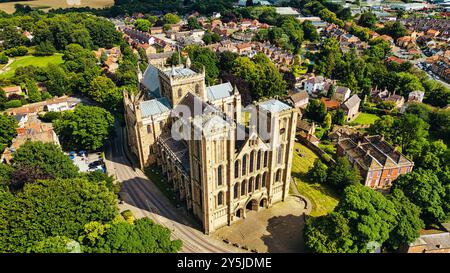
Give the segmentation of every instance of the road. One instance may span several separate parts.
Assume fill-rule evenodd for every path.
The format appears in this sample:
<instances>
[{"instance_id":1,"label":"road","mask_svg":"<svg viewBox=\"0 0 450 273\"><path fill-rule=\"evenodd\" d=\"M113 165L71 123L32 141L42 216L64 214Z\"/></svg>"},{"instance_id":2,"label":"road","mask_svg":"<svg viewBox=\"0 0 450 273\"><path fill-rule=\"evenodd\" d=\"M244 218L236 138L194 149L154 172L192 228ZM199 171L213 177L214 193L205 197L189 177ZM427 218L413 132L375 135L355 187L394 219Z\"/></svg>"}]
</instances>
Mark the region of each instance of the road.
<instances>
[{"instance_id":1,"label":"road","mask_svg":"<svg viewBox=\"0 0 450 273\"><path fill-rule=\"evenodd\" d=\"M136 218L145 217L149 217L157 223L162 225L172 230L173 239L180 239L184 242L181 252L190 253L208 253L212 252L221 253L226 253L245 252L242 250L214 239L204 234L200 231L197 223L195 223L191 217L186 215L186 210L182 208L175 208L166 197L145 175L141 170L133 168L125 155L123 130L120 126L116 125L117 136L108 146L106 152L106 157L110 166L110 172L114 173L118 181L122 183L121 194L125 204L119 205L124 209L131 209Z\"/></svg>"}]
</instances>

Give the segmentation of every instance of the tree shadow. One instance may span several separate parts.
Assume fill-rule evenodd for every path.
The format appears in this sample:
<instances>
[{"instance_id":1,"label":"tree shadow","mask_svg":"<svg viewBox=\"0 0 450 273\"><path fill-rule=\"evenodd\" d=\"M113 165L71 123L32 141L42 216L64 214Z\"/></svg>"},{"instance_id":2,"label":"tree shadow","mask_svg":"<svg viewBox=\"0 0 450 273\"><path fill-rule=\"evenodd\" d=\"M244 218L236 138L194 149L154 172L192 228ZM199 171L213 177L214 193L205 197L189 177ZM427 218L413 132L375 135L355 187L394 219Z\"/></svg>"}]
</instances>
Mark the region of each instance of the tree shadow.
<instances>
[{"instance_id":1,"label":"tree shadow","mask_svg":"<svg viewBox=\"0 0 450 273\"><path fill-rule=\"evenodd\" d=\"M271 234L265 235L261 238L264 243L267 247L269 253L300 253L305 252L304 240L303 236L303 232L305 224L305 218L304 214L298 216L290 214L285 216L279 216L273 217L268 220L267 231Z\"/></svg>"}]
</instances>

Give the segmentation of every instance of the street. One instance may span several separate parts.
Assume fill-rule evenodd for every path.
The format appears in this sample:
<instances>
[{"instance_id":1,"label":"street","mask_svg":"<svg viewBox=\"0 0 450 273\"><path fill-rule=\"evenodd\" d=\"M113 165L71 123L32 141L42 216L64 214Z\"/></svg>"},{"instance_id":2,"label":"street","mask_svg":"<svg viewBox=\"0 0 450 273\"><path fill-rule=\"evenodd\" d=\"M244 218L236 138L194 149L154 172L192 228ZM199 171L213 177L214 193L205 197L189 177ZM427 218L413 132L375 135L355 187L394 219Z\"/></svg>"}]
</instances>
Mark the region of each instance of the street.
<instances>
[{"instance_id":1,"label":"street","mask_svg":"<svg viewBox=\"0 0 450 273\"><path fill-rule=\"evenodd\" d=\"M198 226L190 216L187 216L183 208L178 209L174 207L163 193L149 180L141 170L133 168L124 153L124 145L123 128L117 125L116 126L117 137L107 146L106 157L110 166L110 174L114 175L121 184L122 182L121 193L124 204L118 205L126 209L130 209L136 218L149 217L157 223L169 228L172 232L173 239L181 239L183 242L183 247L181 251L187 253L207 253L211 252L222 253L244 252L242 250L214 239L204 234L200 231Z\"/></svg>"}]
</instances>

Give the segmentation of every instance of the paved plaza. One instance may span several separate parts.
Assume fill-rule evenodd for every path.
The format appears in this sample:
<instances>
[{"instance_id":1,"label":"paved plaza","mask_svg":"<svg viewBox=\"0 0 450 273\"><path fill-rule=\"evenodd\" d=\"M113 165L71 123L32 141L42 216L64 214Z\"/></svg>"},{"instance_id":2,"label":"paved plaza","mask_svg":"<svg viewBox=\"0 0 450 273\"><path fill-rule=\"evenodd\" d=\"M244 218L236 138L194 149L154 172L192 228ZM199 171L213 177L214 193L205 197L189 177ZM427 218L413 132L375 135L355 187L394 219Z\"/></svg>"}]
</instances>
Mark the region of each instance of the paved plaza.
<instances>
[{"instance_id":1,"label":"paved plaza","mask_svg":"<svg viewBox=\"0 0 450 273\"><path fill-rule=\"evenodd\" d=\"M246 247L250 250L255 250L260 253L268 252L275 253L293 253L304 252L303 232L304 224L304 219L303 212L307 213L304 201L296 196L289 196L285 202L280 202L268 209L263 209L259 211L247 211L246 218L237 222L230 226L226 226L220 229L213 234L219 240L225 240L240 247Z\"/></svg>"}]
</instances>

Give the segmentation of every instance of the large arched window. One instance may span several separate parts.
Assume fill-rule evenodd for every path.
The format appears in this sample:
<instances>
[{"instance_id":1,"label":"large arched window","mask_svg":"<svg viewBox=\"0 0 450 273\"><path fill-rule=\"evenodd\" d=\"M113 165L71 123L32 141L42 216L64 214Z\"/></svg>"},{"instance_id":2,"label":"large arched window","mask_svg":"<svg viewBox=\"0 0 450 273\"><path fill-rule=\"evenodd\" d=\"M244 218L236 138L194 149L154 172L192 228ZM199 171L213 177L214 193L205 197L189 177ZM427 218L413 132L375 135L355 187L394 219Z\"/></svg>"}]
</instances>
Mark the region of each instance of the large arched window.
<instances>
[{"instance_id":1,"label":"large arched window","mask_svg":"<svg viewBox=\"0 0 450 273\"><path fill-rule=\"evenodd\" d=\"M266 150L264 153L264 167L267 167L268 161L268 153Z\"/></svg>"},{"instance_id":2,"label":"large arched window","mask_svg":"<svg viewBox=\"0 0 450 273\"><path fill-rule=\"evenodd\" d=\"M255 182L255 190L259 190L260 188L260 175L257 175Z\"/></svg>"},{"instance_id":3,"label":"large arched window","mask_svg":"<svg viewBox=\"0 0 450 273\"><path fill-rule=\"evenodd\" d=\"M249 172L252 173L254 170L254 156L255 154L253 150L250 154L250 165L249 169L250 168Z\"/></svg>"},{"instance_id":4,"label":"large arched window","mask_svg":"<svg viewBox=\"0 0 450 273\"><path fill-rule=\"evenodd\" d=\"M261 167L261 150L259 150L257 154L257 169L258 171Z\"/></svg>"},{"instance_id":5,"label":"large arched window","mask_svg":"<svg viewBox=\"0 0 450 273\"><path fill-rule=\"evenodd\" d=\"M262 177L261 185L262 187L266 187L266 173L264 173Z\"/></svg>"},{"instance_id":6,"label":"large arched window","mask_svg":"<svg viewBox=\"0 0 450 273\"><path fill-rule=\"evenodd\" d=\"M218 206L222 206L223 204L223 193L222 191L218 193L217 202Z\"/></svg>"},{"instance_id":7,"label":"large arched window","mask_svg":"<svg viewBox=\"0 0 450 273\"><path fill-rule=\"evenodd\" d=\"M235 178L238 178L239 176L239 160L236 160L235 163Z\"/></svg>"},{"instance_id":8,"label":"large arched window","mask_svg":"<svg viewBox=\"0 0 450 273\"><path fill-rule=\"evenodd\" d=\"M217 170L217 174L218 184L220 187L223 183L222 170L222 165L219 165Z\"/></svg>"},{"instance_id":9,"label":"large arched window","mask_svg":"<svg viewBox=\"0 0 450 273\"><path fill-rule=\"evenodd\" d=\"M246 184L244 180L241 184L241 190L240 194L241 196L246 194Z\"/></svg>"},{"instance_id":10,"label":"large arched window","mask_svg":"<svg viewBox=\"0 0 450 273\"><path fill-rule=\"evenodd\" d=\"M243 157L242 162L242 175L245 175L246 174L247 160L247 155L246 153Z\"/></svg>"},{"instance_id":11,"label":"large arched window","mask_svg":"<svg viewBox=\"0 0 450 273\"><path fill-rule=\"evenodd\" d=\"M253 191L253 178L254 177L250 178L248 185L248 193L254 192Z\"/></svg>"},{"instance_id":12,"label":"large arched window","mask_svg":"<svg viewBox=\"0 0 450 273\"><path fill-rule=\"evenodd\" d=\"M234 199L237 199L239 196L239 183L235 183L234 188Z\"/></svg>"}]
</instances>

